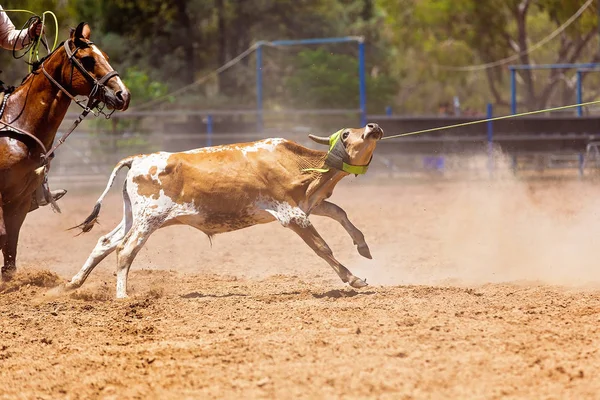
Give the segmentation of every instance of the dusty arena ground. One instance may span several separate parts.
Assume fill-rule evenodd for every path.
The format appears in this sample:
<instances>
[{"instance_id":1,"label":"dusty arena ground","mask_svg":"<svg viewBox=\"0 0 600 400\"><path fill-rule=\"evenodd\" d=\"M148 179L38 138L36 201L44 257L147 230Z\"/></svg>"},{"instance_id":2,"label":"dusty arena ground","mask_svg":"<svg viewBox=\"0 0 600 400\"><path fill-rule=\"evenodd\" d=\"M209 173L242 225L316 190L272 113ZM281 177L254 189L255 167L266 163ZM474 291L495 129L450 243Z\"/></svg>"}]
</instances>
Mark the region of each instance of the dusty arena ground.
<instances>
[{"instance_id":1,"label":"dusty arena ground","mask_svg":"<svg viewBox=\"0 0 600 400\"><path fill-rule=\"evenodd\" d=\"M598 182L562 181L438 182L385 181L365 177L342 182L331 199L346 209L352 221L365 232L374 260L361 259L341 225L316 216L313 222L345 266L372 285L357 291L343 285L332 270L291 232L274 223L216 237L212 246L204 235L187 227L171 227L155 233L135 261L130 276L130 299L115 301L115 255L102 262L79 291L64 294L57 286L76 273L101 235L111 230L121 217L120 189L115 187L101 214L101 225L79 238L64 230L85 219L101 190L70 194L62 200L63 215L43 209L30 214L22 231L19 260L20 272L14 281L0 285L0 398L36 399L145 398L533 398L596 398L600 392L600 186Z\"/></svg>"}]
</instances>

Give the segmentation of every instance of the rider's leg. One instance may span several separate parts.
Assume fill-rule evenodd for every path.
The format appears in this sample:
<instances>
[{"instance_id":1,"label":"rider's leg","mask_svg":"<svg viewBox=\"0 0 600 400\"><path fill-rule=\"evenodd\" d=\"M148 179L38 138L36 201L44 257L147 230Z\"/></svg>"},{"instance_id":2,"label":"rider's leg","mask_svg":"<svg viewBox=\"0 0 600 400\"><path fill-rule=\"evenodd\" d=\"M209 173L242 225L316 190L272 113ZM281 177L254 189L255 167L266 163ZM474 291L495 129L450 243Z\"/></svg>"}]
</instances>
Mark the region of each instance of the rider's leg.
<instances>
[{"instance_id":1,"label":"rider's leg","mask_svg":"<svg viewBox=\"0 0 600 400\"><path fill-rule=\"evenodd\" d=\"M29 212L33 211L41 206L45 206L51 203L46 198L44 185L40 185L33 194L30 208ZM63 197L67 192L67 191L63 189L53 190L48 192L51 197L56 201Z\"/></svg>"},{"instance_id":2,"label":"rider's leg","mask_svg":"<svg viewBox=\"0 0 600 400\"><path fill-rule=\"evenodd\" d=\"M33 193L29 212L33 211L41 206L45 206L52 203L51 198L55 202L64 196L67 192L66 190L62 189L50 191L47 185L47 174L42 181L41 185L39 185L34 193ZM49 165L48 163L45 173L49 170ZM50 155L50 159L54 158L54 155Z\"/></svg>"}]
</instances>

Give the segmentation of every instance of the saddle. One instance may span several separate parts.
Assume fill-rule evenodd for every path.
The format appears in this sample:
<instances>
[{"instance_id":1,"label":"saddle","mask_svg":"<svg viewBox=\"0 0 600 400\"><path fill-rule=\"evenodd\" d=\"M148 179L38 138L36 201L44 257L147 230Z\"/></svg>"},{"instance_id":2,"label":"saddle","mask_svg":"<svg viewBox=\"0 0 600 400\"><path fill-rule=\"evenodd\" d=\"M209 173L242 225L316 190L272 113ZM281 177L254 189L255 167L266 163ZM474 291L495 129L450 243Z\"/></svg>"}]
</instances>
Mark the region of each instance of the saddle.
<instances>
[{"instance_id":1,"label":"saddle","mask_svg":"<svg viewBox=\"0 0 600 400\"><path fill-rule=\"evenodd\" d=\"M2 117L5 108L6 102L10 94L15 90L15 86L6 86L4 82L0 80L0 117ZM0 73L2 72L1 70Z\"/></svg>"},{"instance_id":2,"label":"saddle","mask_svg":"<svg viewBox=\"0 0 600 400\"><path fill-rule=\"evenodd\" d=\"M36 173L43 174L43 182L37 189L33 196L30 211L37 209L40 205L51 204L53 211L60 213L61 211L56 201L65 194L63 193L55 199L52 195L52 193L49 188L47 170L48 172L48 165L46 165L36 171ZM4 82L0 80L0 119L4 113L6 104L6 102L10 94L15 90L15 86L6 86ZM51 154L49 158L52 159L55 154ZM10 127L6 130L10 131ZM2 128L0 131L4 131Z\"/></svg>"}]
</instances>

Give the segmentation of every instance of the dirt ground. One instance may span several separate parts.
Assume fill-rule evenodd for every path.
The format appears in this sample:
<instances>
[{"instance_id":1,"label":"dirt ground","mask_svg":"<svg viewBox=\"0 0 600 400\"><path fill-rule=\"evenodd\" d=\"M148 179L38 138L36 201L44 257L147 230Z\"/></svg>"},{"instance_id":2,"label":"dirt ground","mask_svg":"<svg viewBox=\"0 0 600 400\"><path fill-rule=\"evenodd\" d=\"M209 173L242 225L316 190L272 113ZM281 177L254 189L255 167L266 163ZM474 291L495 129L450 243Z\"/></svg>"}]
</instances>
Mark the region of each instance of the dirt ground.
<instances>
[{"instance_id":1,"label":"dirt ground","mask_svg":"<svg viewBox=\"0 0 600 400\"><path fill-rule=\"evenodd\" d=\"M97 240L122 218L118 187L106 200L99 225L90 233L76 237L67 229L86 218L101 190L68 194L62 201L63 215L43 209L30 214L22 231L17 279L0 286L0 398L20 399L161 398L463 398L597 398L600 388L600 273L598 262L600 184L592 182L521 182L509 179L496 182L433 182L385 181L364 177L341 183L332 197L366 235L374 260L361 259L344 229L333 221L313 216L312 220L341 262L371 285L361 291L348 288L294 233L274 223L215 237L212 247L204 234L187 227L170 227L155 233L134 262L130 276L130 299L115 301L115 254L101 263L81 289L66 294L57 286L78 271Z\"/></svg>"}]
</instances>

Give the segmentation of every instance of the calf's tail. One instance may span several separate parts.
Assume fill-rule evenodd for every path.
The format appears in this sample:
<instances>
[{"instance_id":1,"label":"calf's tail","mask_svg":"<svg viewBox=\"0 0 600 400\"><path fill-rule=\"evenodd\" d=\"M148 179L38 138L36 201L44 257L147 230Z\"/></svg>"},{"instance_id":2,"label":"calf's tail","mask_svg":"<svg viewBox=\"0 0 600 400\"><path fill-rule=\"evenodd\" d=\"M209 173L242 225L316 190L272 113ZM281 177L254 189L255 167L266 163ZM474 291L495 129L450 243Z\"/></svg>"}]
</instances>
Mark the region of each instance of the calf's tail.
<instances>
[{"instance_id":1,"label":"calf's tail","mask_svg":"<svg viewBox=\"0 0 600 400\"><path fill-rule=\"evenodd\" d=\"M124 167L130 168L136 156L132 156L121 160L115 167L112 172L109 178L106 188L98 199L95 205L91 214L86 218L84 222L80 224L68 229L70 230L79 228L82 232L80 233L85 233L90 231L96 223L101 209L101 205L104 198L107 194L114 183L114 182L119 171Z\"/></svg>"}]
</instances>

